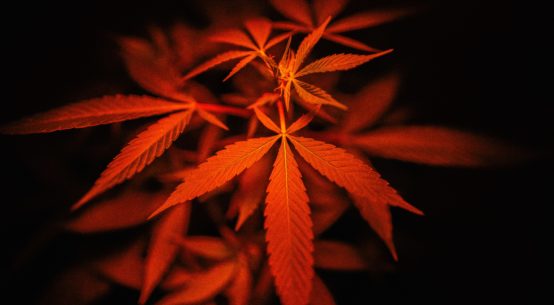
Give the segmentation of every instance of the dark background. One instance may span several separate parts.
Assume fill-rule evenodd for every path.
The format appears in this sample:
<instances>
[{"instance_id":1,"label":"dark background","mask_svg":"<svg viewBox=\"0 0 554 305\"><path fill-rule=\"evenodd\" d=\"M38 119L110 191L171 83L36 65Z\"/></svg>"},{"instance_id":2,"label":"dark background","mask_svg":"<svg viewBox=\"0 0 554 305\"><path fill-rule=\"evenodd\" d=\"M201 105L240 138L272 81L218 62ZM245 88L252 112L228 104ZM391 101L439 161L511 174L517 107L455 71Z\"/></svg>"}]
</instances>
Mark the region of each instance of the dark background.
<instances>
[{"instance_id":1,"label":"dark background","mask_svg":"<svg viewBox=\"0 0 554 305\"><path fill-rule=\"evenodd\" d=\"M552 172L552 78L552 16L535 1L430 1L427 13L363 33L385 46L395 48L396 61L405 73L404 85L396 103L414 108L414 122L447 125L504 139L538 153L539 157L527 163L505 168L475 170L435 168L390 161L378 161L376 165L387 179L413 204L427 213L423 219L394 210L396 242L400 258L393 271L378 275L327 273L323 275L339 304L399 304L407 301L450 304L471 302L544 304L552 302L551 285L552 253L547 250L552 241ZM145 26L152 24L164 26L181 19L202 25L205 20L197 3L163 1L141 4L125 1L113 3L19 4L3 12L11 18L3 18L3 107L0 123L81 99L112 93L135 93L141 91L127 77L113 39L121 34L144 35ZM4 259L2 276L11 284L5 286L17 299L11 303L31 304L57 273L65 268L85 243L80 237L52 234L53 226L67 216L68 208L88 187L123 144L123 139L106 141L110 129L101 127L94 131L71 131L47 135L12 137L0 136L2 168L2 230ZM137 296L132 292L123 290L104 299L102 304L134 304ZM355 2L348 10L362 9L391 1ZM270 17L279 17L268 9ZM340 230L334 234L351 234Z\"/></svg>"}]
</instances>

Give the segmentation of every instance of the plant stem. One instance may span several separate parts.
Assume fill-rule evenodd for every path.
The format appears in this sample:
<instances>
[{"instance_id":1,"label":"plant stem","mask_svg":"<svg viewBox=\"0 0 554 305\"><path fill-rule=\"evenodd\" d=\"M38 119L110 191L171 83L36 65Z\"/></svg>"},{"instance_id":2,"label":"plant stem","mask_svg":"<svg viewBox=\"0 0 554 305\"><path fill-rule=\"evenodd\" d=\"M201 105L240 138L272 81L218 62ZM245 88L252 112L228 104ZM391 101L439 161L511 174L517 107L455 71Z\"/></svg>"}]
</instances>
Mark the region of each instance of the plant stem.
<instances>
[{"instance_id":1,"label":"plant stem","mask_svg":"<svg viewBox=\"0 0 554 305\"><path fill-rule=\"evenodd\" d=\"M215 113L220 113L237 116L239 117L248 118L252 115L252 110L235 107L215 104L199 103L197 103L197 107L203 110L204 110Z\"/></svg>"}]
</instances>

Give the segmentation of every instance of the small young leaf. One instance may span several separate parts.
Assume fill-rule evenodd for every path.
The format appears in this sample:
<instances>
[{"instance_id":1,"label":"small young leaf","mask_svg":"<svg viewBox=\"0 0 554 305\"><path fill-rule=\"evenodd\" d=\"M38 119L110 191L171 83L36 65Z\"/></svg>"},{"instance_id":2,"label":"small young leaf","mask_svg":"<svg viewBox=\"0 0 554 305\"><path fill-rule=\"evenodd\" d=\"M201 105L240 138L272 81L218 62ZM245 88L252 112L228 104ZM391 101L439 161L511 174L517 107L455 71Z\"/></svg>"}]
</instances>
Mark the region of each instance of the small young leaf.
<instances>
[{"instance_id":1,"label":"small young leaf","mask_svg":"<svg viewBox=\"0 0 554 305\"><path fill-rule=\"evenodd\" d=\"M301 99L308 103L319 105L323 104L332 106L344 110L349 109L344 105L337 101L329 94L322 89L318 87L312 85L298 80L294 80L293 83L296 91Z\"/></svg>"},{"instance_id":2,"label":"small young leaf","mask_svg":"<svg viewBox=\"0 0 554 305\"><path fill-rule=\"evenodd\" d=\"M303 62L320 39L324 32L326 27L330 21L330 17L316 29L304 38L299 47L296 56L293 69L294 72L298 71Z\"/></svg>"}]
</instances>

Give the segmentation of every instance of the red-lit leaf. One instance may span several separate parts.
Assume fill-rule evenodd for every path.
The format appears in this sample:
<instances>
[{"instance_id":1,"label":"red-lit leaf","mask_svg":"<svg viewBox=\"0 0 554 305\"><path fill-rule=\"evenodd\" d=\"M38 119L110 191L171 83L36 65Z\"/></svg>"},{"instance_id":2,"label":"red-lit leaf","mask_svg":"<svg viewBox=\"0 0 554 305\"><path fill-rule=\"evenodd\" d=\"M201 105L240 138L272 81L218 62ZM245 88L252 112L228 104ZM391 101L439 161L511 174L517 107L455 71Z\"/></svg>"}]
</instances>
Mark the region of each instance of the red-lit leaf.
<instances>
[{"instance_id":1,"label":"red-lit leaf","mask_svg":"<svg viewBox=\"0 0 554 305\"><path fill-rule=\"evenodd\" d=\"M330 33L339 33L361 29L372 27L393 21L405 16L413 13L415 9L407 8L398 8L394 9L387 9L364 12L349 16L338 20L328 27L327 31Z\"/></svg>"},{"instance_id":2,"label":"red-lit leaf","mask_svg":"<svg viewBox=\"0 0 554 305\"><path fill-rule=\"evenodd\" d=\"M392 218L389 206L382 202L377 200L372 200L372 198L366 198L358 196L352 196L353 202L360 212L361 216L365 219L372 228L385 243L389 249L394 259L398 261L398 257L393 239L393 229Z\"/></svg>"},{"instance_id":3,"label":"red-lit leaf","mask_svg":"<svg viewBox=\"0 0 554 305\"><path fill-rule=\"evenodd\" d=\"M313 274L313 246L312 242L313 236L307 195L296 162L285 138L283 138L279 152L274 164L267 190L265 213L265 223L267 247L271 271L274 277L278 295L284 305L297 305L307 304L310 297Z\"/></svg>"},{"instance_id":4,"label":"red-lit leaf","mask_svg":"<svg viewBox=\"0 0 554 305\"><path fill-rule=\"evenodd\" d=\"M180 80L180 76L175 64L174 59L167 46L167 41L158 43L164 45L157 47L145 40L134 38L123 38L119 40L122 50L123 57L129 74L141 87L154 94L172 99L188 101L187 95L180 92L182 85ZM166 40L162 32L156 31L158 39Z\"/></svg>"},{"instance_id":5,"label":"red-lit leaf","mask_svg":"<svg viewBox=\"0 0 554 305\"><path fill-rule=\"evenodd\" d=\"M315 267L330 270L355 271L367 269L368 265L361 253L355 248L345 243L337 241L319 240L314 243L315 248L314 255L314 263Z\"/></svg>"},{"instance_id":6,"label":"red-lit leaf","mask_svg":"<svg viewBox=\"0 0 554 305\"><path fill-rule=\"evenodd\" d=\"M230 51L220 54L209 60L201 64L190 71L183 77L183 80L187 80L196 76L218 65L231 60L248 56L253 52L249 51L238 51Z\"/></svg>"},{"instance_id":7,"label":"red-lit leaf","mask_svg":"<svg viewBox=\"0 0 554 305\"><path fill-rule=\"evenodd\" d=\"M332 295L328 289L319 276L315 275L313 279L313 287L312 292L310 296L310 300L309 305L335 305L334 299Z\"/></svg>"},{"instance_id":8,"label":"red-lit leaf","mask_svg":"<svg viewBox=\"0 0 554 305\"><path fill-rule=\"evenodd\" d=\"M349 192L355 195L370 198L373 200L386 203L403 208L417 214L421 214L421 212L406 202L397 193L378 173L364 163L345 151L345 150L323 142L308 138L288 136L296 149L303 158L313 167L330 180L344 188Z\"/></svg>"},{"instance_id":9,"label":"red-lit leaf","mask_svg":"<svg viewBox=\"0 0 554 305\"><path fill-rule=\"evenodd\" d=\"M281 131L279 127L261 110L257 107L253 107L255 114L257 118L264 126L270 130L275 132L276 133L280 133Z\"/></svg>"},{"instance_id":10,"label":"red-lit leaf","mask_svg":"<svg viewBox=\"0 0 554 305\"><path fill-rule=\"evenodd\" d=\"M336 54L325 57L315 61L306 66L296 74L297 77L314 73L320 73L336 71L348 70L356 67L378 57L385 55L393 51L390 49L379 53L367 55L343 54Z\"/></svg>"},{"instance_id":11,"label":"red-lit leaf","mask_svg":"<svg viewBox=\"0 0 554 305\"><path fill-rule=\"evenodd\" d=\"M194 280L189 282L184 286L170 293L164 297L156 304L159 305L181 305L196 304L208 301L223 291L232 279L237 270L237 261L231 260L219 264L203 272L199 272L193 276Z\"/></svg>"},{"instance_id":12,"label":"red-lit leaf","mask_svg":"<svg viewBox=\"0 0 554 305\"><path fill-rule=\"evenodd\" d=\"M243 256L239 256L238 267L234 278L227 289L226 294L230 305L246 305L250 304L249 302L253 283L252 274L249 268L247 258Z\"/></svg>"},{"instance_id":13,"label":"red-lit leaf","mask_svg":"<svg viewBox=\"0 0 554 305\"><path fill-rule=\"evenodd\" d=\"M190 172L184 182L179 186L162 206L155 211L151 217L176 204L191 200L208 192L222 185L237 175L260 159L272 146L279 138L279 136L256 138L245 141L240 141L228 146L223 150L219 151L216 155L211 157L196 169Z\"/></svg>"},{"instance_id":14,"label":"red-lit leaf","mask_svg":"<svg viewBox=\"0 0 554 305\"><path fill-rule=\"evenodd\" d=\"M196 109L196 110L199 116L201 117L208 122L220 128L225 130L229 130L229 128L219 119L213 114L207 111L205 111L199 108Z\"/></svg>"},{"instance_id":15,"label":"red-lit leaf","mask_svg":"<svg viewBox=\"0 0 554 305\"><path fill-rule=\"evenodd\" d=\"M306 0L296 0L292 1L286 0L270 0L271 5L278 11L286 17L301 23L305 25L312 26L311 10Z\"/></svg>"},{"instance_id":16,"label":"red-lit leaf","mask_svg":"<svg viewBox=\"0 0 554 305\"><path fill-rule=\"evenodd\" d=\"M312 111L308 113L303 115L290 125L287 129L287 133L290 134L297 132L297 131L302 129L305 127L312 121L319 110L320 108L318 104Z\"/></svg>"},{"instance_id":17,"label":"red-lit leaf","mask_svg":"<svg viewBox=\"0 0 554 305\"><path fill-rule=\"evenodd\" d=\"M390 107L396 95L399 85L400 80L398 74L393 72L385 75L375 81L371 82L367 85L353 98L351 103L348 103L349 109L344 118L341 122L340 129L345 132L352 132L361 130L365 128L370 127L376 123Z\"/></svg>"},{"instance_id":18,"label":"red-lit leaf","mask_svg":"<svg viewBox=\"0 0 554 305\"><path fill-rule=\"evenodd\" d=\"M192 253L198 256L209 259L219 261L224 260L230 258L233 254L231 249L222 239L214 237L206 236L186 236L188 237L181 238L177 241L179 244Z\"/></svg>"},{"instance_id":19,"label":"red-lit leaf","mask_svg":"<svg viewBox=\"0 0 554 305\"><path fill-rule=\"evenodd\" d=\"M301 99L303 99L305 102L317 105L328 105L344 110L348 108L336 100L329 94L322 89L310 84L297 80L292 82L296 91Z\"/></svg>"},{"instance_id":20,"label":"red-lit leaf","mask_svg":"<svg viewBox=\"0 0 554 305\"><path fill-rule=\"evenodd\" d=\"M180 236L185 233L188 227L190 211L190 204L184 204L172 208L171 210L158 220L154 227L145 261L144 279L139 300L139 304L144 304L147 300L152 292L160 282L177 255L179 246L175 242L175 236Z\"/></svg>"},{"instance_id":21,"label":"red-lit leaf","mask_svg":"<svg viewBox=\"0 0 554 305\"><path fill-rule=\"evenodd\" d=\"M264 18L253 18L255 19L250 19L245 22L245 26L252 36L260 49L263 49L265 44L266 43L271 32L271 22Z\"/></svg>"},{"instance_id":22,"label":"red-lit leaf","mask_svg":"<svg viewBox=\"0 0 554 305\"><path fill-rule=\"evenodd\" d=\"M115 198L105 200L89 206L74 218L73 218L64 226L68 230L81 233L95 233L123 229L139 225L145 223L148 216L167 198L168 192L150 193L137 191L133 190L122 194Z\"/></svg>"},{"instance_id":23,"label":"red-lit leaf","mask_svg":"<svg viewBox=\"0 0 554 305\"><path fill-rule=\"evenodd\" d=\"M239 186L231 198L230 206L233 210L230 211L230 215L236 215L238 212L238 218L236 223L235 230L239 230L244 223L254 212L265 197L265 191L267 184L267 177L269 177L271 168L271 160L267 154L259 161L249 168L245 170L239 180Z\"/></svg>"},{"instance_id":24,"label":"red-lit leaf","mask_svg":"<svg viewBox=\"0 0 554 305\"><path fill-rule=\"evenodd\" d=\"M152 116L176 111L185 109L190 106L185 104L171 103L161 99L145 96L121 95L114 95L82 101L28 117L21 120L2 127L0 131L5 134L22 134L45 133L76 128L82 128L125 121L138 118Z\"/></svg>"},{"instance_id":25,"label":"red-lit leaf","mask_svg":"<svg viewBox=\"0 0 554 305\"><path fill-rule=\"evenodd\" d=\"M144 275L143 269L144 261L142 257L142 252L144 249L144 243L141 241L135 241L124 249L120 249L101 259L93 263L93 267L94 271L111 282L120 285L138 290L141 288Z\"/></svg>"},{"instance_id":26,"label":"red-lit leaf","mask_svg":"<svg viewBox=\"0 0 554 305\"><path fill-rule=\"evenodd\" d=\"M296 57L294 62L294 66L292 70L296 72L310 53L313 48L317 43L320 39L324 32L326 27L331 19L329 18L316 29L304 38L297 50Z\"/></svg>"},{"instance_id":27,"label":"red-lit leaf","mask_svg":"<svg viewBox=\"0 0 554 305\"><path fill-rule=\"evenodd\" d=\"M240 60L233 68L223 81L225 81L237 73L258 56L258 54L254 52Z\"/></svg>"},{"instance_id":28,"label":"red-lit leaf","mask_svg":"<svg viewBox=\"0 0 554 305\"><path fill-rule=\"evenodd\" d=\"M348 2L348 0L312 0L312 4L316 19L317 25L323 23L330 15L334 19L336 19L337 15L342 11Z\"/></svg>"},{"instance_id":29,"label":"red-lit leaf","mask_svg":"<svg viewBox=\"0 0 554 305\"><path fill-rule=\"evenodd\" d=\"M191 118L192 110L182 112L178 112L160 120L150 126L129 143L114 159L107 167L90 191L81 198L72 208L74 209L78 208L96 196L116 185L130 178L142 170L156 158L160 156L181 134Z\"/></svg>"},{"instance_id":30,"label":"red-lit leaf","mask_svg":"<svg viewBox=\"0 0 554 305\"><path fill-rule=\"evenodd\" d=\"M257 48L256 46L248 36L247 34L242 31L234 29L219 31L215 34L210 37L211 40L215 42L226 43L247 48L252 50L256 50Z\"/></svg>"},{"instance_id":31,"label":"red-lit leaf","mask_svg":"<svg viewBox=\"0 0 554 305\"><path fill-rule=\"evenodd\" d=\"M341 35L338 34L324 33L323 38L336 43L342 45L359 50L372 53L377 52L382 51L378 49L367 45L366 44L354 39Z\"/></svg>"},{"instance_id":32,"label":"red-lit leaf","mask_svg":"<svg viewBox=\"0 0 554 305\"><path fill-rule=\"evenodd\" d=\"M517 158L518 152L513 148L484 137L478 136L464 132L441 127L431 126L399 126L380 129L354 138L352 143L369 153L376 156L432 165L447 166L468 166L473 167L500 164L511 161Z\"/></svg>"}]
</instances>

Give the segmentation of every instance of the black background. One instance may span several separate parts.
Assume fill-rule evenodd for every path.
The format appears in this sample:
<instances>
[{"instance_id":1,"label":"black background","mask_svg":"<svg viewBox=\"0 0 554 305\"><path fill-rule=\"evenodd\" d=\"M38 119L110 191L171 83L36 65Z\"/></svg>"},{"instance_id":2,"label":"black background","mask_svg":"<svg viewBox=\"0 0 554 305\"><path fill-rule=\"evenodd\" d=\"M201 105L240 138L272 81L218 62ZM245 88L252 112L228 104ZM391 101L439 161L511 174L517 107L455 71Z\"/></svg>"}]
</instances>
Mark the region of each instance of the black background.
<instances>
[{"instance_id":1,"label":"black background","mask_svg":"<svg viewBox=\"0 0 554 305\"><path fill-rule=\"evenodd\" d=\"M552 256L547 249L552 240L552 175L552 96L552 16L535 1L438 1L430 4L427 13L368 32L381 43L394 47L397 63L406 74L398 102L414 109L417 122L452 126L504 139L530 150L541 152L533 161L507 168L477 170L434 168L390 161L377 162L383 174L413 204L427 213L423 219L395 210L395 230L400 259L393 272L379 275L323 273L339 304L399 304L407 301L450 304L479 302L537 304L553 302L547 281L552 275ZM145 26L150 24L167 25L178 19L198 24L204 23L199 5L188 1L139 4L123 1L118 3L22 4L4 10L3 29L3 84L1 122L101 94L137 92L138 88L127 77L113 38L121 34L143 35ZM52 227L67 216L68 206L84 192L124 142L104 141L109 129L101 127L93 136L83 136L82 131L18 137L1 136L2 222L4 279L11 283L5 287L17 298L11 303L31 304L57 272L65 268L85 242L74 236L52 236ZM106 298L102 304L134 304L136 295L128 290ZM349 10L370 7L380 2L355 2ZM279 16L267 9L271 17Z\"/></svg>"}]
</instances>

